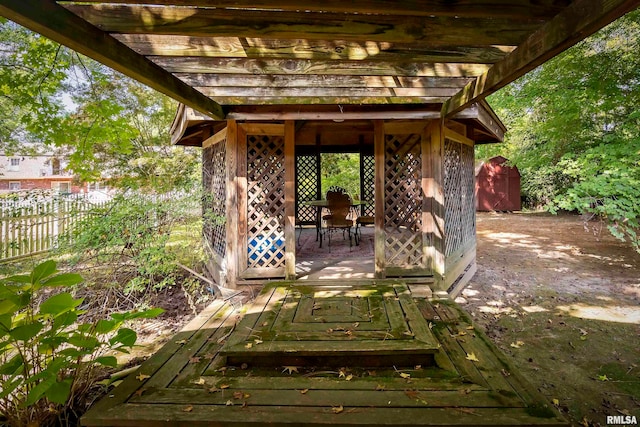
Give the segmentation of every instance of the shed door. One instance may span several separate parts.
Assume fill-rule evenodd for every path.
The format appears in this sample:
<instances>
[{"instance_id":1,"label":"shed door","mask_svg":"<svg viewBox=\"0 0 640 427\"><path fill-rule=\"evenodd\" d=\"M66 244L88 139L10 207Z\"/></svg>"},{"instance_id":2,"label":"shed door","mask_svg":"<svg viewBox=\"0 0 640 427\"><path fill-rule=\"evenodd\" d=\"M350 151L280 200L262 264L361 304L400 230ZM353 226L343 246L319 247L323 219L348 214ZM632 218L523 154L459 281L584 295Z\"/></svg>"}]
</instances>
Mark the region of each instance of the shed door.
<instances>
[{"instance_id":1,"label":"shed door","mask_svg":"<svg viewBox=\"0 0 640 427\"><path fill-rule=\"evenodd\" d=\"M240 124L238 128L238 191L239 217L238 226L240 246L238 256L239 276L243 278L274 277L283 277L285 273L285 146L284 124Z\"/></svg>"},{"instance_id":2,"label":"shed door","mask_svg":"<svg viewBox=\"0 0 640 427\"><path fill-rule=\"evenodd\" d=\"M429 159L429 150L424 148L428 138L426 122L391 122L383 124L383 136L376 146L376 166L378 178L376 187L377 199L381 198L383 203L377 203L376 218L382 218L382 230L376 236L376 268L378 275L382 262L385 276L431 275L430 264L427 255L428 239L423 226L424 221L425 203L423 188L423 162Z\"/></svg>"}]
</instances>

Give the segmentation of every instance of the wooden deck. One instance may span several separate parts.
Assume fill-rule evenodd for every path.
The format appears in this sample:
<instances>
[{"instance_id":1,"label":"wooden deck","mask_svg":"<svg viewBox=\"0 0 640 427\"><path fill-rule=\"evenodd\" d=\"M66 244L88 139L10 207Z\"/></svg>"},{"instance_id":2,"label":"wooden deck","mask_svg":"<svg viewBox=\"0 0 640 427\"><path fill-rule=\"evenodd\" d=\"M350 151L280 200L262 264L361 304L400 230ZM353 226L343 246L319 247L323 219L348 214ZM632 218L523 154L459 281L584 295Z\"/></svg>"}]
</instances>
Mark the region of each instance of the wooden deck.
<instances>
[{"instance_id":1,"label":"wooden deck","mask_svg":"<svg viewBox=\"0 0 640 427\"><path fill-rule=\"evenodd\" d=\"M510 366L483 334L475 329L466 314L451 302L429 302L424 299L413 299L403 283L378 283L374 286L307 285L296 288L283 283L266 287L253 304L240 310L225 302L216 301L111 393L96 404L82 419L83 426L120 426L173 425L206 426L252 425L311 426L340 425L379 425L398 426L421 425L473 426L488 425L566 425L565 421Z\"/></svg>"}]
</instances>

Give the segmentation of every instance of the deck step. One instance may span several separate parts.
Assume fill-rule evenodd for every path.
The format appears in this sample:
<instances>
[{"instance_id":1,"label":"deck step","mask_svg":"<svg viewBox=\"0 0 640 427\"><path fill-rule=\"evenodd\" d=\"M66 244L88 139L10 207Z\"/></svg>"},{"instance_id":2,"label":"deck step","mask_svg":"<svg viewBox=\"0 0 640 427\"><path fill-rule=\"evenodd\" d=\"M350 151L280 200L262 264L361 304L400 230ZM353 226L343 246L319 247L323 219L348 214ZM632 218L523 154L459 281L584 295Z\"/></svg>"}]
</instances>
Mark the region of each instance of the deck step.
<instances>
[{"instance_id":1,"label":"deck step","mask_svg":"<svg viewBox=\"0 0 640 427\"><path fill-rule=\"evenodd\" d=\"M295 286L282 284L265 288L249 309L221 351L229 365L272 366L347 366L357 361L361 366L432 365L434 361L433 355L438 351L438 343L411 297L409 290L405 284L390 284L353 286L333 285Z\"/></svg>"}]
</instances>

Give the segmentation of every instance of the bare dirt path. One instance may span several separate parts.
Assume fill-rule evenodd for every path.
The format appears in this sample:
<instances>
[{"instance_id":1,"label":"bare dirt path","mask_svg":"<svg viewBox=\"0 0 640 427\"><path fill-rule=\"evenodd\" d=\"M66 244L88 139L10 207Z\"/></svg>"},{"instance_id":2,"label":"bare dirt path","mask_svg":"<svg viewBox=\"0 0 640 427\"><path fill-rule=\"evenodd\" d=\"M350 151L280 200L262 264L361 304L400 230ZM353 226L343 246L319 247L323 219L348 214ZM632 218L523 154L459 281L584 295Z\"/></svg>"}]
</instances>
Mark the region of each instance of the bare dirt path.
<instances>
[{"instance_id":1,"label":"bare dirt path","mask_svg":"<svg viewBox=\"0 0 640 427\"><path fill-rule=\"evenodd\" d=\"M539 213L520 213L512 214L478 213L478 272L458 302L467 310L520 371L534 385L576 425L594 426L607 424L607 416L632 415L640 422L640 255L629 246L610 236L607 230L593 234L593 222L586 229L580 216L572 215L555 216Z\"/></svg>"}]
</instances>

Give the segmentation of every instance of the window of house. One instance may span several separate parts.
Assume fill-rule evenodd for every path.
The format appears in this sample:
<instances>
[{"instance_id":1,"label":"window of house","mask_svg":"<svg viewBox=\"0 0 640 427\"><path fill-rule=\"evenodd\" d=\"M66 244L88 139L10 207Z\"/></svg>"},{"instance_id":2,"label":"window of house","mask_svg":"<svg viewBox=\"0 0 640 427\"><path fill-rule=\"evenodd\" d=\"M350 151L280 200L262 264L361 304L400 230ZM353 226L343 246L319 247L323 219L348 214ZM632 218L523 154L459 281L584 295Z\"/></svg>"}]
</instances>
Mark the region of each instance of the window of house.
<instances>
[{"instance_id":1,"label":"window of house","mask_svg":"<svg viewBox=\"0 0 640 427\"><path fill-rule=\"evenodd\" d=\"M18 171L19 169L20 163L20 159L18 158L11 158L10 160L9 171Z\"/></svg>"},{"instance_id":2,"label":"window of house","mask_svg":"<svg viewBox=\"0 0 640 427\"><path fill-rule=\"evenodd\" d=\"M52 165L52 174L55 175L60 175L61 173L61 164L59 159L57 158L53 158L51 163Z\"/></svg>"},{"instance_id":3,"label":"window of house","mask_svg":"<svg viewBox=\"0 0 640 427\"><path fill-rule=\"evenodd\" d=\"M9 190L12 191L19 191L21 188L21 183L19 182L9 182Z\"/></svg>"},{"instance_id":4,"label":"window of house","mask_svg":"<svg viewBox=\"0 0 640 427\"><path fill-rule=\"evenodd\" d=\"M69 182L54 182L50 185L52 185L52 190L56 191L56 192L64 194L68 194L71 193L71 183Z\"/></svg>"}]
</instances>

